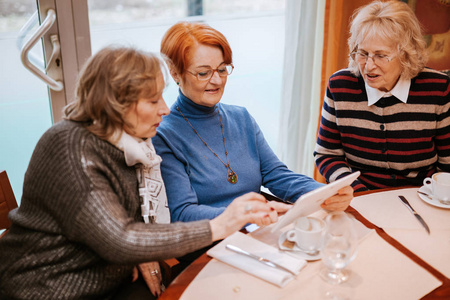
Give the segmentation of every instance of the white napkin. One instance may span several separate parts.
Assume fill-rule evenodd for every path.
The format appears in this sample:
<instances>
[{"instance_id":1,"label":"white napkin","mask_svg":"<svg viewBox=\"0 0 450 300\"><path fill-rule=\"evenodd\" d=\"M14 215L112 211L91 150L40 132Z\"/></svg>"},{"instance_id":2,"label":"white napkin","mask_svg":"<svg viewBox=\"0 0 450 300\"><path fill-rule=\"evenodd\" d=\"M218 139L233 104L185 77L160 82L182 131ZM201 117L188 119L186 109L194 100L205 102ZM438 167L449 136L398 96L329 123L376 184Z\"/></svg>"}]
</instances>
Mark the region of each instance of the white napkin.
<instances>
[{"instance_id":1,"label":"white napkin","mask_svg":"<svg viewBox=\"0 0 450 300\"><path fill-rule=\"evenodd\" d=\"M241 254L236 253L226 248L227 244L233 245L253 254L266 258L292 271L296 274L306 265L306 261L302 259L293 257L281 252L276 248L268 245L249 236L240 232L237 232L228 237L207 252L208 255L218 260L235 267L243 271L280 287L284 287L287 283L294 279L293 275L281 269L268 266L254 259Z\"/></svg>"}]
</instances>

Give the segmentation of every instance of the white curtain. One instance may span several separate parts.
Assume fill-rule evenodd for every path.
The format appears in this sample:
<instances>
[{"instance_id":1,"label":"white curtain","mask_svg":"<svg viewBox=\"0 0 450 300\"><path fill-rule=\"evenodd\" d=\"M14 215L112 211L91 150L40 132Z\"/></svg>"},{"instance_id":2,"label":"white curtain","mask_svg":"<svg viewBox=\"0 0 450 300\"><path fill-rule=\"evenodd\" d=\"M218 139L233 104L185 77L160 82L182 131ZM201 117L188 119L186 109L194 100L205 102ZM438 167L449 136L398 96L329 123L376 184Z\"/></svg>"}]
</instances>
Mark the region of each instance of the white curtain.
<instances>
[{"instance_id":1,"label":"white curtain","mask_svg":"<svg viewBox=\"0 0 450 300\"><path fill-rule=\"evenodd\" d=\"M308 0L287 0L286 7L286 29L283 84L281 104L280 129L277 153L282 161L292 170L312 177L314 173L314 162L313 153L315 145L318 116L320 112L320 84L324 23L325 0L312 1Z\"/></svg>"}]
</instances>

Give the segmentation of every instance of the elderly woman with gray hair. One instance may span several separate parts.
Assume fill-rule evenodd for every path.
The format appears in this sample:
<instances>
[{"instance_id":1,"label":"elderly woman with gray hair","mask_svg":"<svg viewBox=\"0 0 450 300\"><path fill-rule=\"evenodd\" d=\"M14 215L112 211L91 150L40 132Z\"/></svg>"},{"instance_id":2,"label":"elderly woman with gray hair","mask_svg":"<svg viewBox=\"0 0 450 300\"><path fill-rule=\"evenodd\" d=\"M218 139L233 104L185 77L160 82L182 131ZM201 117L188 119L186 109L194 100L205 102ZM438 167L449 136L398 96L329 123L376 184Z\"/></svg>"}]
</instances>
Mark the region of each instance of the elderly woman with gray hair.
<instances>
[{"instance_id":1,"label":"elderly woman with gray hair","mask_svg":"<svg viewBox=\"0 0 450 300\"><path fill-rule=\"evenodd\" d=\"M359 191L409 185L420 186L425 178L438 171L450 172L450 81L447 75L425 67L427 60L426 43L423 38L420 25L415 15L408 5L399 1L391 1L385 2L375 1L358 9L353 16L348 43L350 52L348 69L340 70L330 77L325 97L315 153L316 166L329 183L354 171L361 171L361 175L352 185L355 191Z\"/></svg>"}]
</instances>

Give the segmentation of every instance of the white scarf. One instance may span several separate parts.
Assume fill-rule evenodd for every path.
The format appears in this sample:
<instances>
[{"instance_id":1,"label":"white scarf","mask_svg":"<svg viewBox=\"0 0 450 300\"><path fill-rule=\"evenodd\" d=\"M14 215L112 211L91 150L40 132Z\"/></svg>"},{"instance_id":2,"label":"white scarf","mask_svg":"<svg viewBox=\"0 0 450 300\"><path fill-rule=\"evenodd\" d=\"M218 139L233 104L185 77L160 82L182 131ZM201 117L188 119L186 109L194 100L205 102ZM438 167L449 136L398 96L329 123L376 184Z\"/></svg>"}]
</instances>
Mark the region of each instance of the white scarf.
<instances>
[{"instance_id":1,"label":"white scarf","mask_svg":"<svg viewBox=\"0 0 450 300\"><path fill-rule=\"evenodd\" d=\"M150 138L145 140L131 136L124 131L120 133L120 138L117 143L112 142L116 147L124 152L126 164L129 166L135 166L137 178L139 183L139 193L141 201L141 213L145 223L170 223L170 214L168 206L166 192L160 169L161 157L157 155ZM118 136L113 134L113 137Z\"/></svg>"}]
</instances>

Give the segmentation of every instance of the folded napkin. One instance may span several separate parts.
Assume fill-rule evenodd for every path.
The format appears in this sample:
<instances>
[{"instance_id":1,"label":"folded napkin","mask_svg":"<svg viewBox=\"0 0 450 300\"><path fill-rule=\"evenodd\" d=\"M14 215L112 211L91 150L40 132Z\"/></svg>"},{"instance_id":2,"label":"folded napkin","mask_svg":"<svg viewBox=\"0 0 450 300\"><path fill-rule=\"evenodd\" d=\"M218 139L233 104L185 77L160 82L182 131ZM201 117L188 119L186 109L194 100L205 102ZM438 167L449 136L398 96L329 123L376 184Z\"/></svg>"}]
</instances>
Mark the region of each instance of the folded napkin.
<instances>
[{"instance_id":1,"label":"folded napkin","mask_svg":"<svg viewBox=\"0 0 450 300\"><path fill-rule=\"evenodd\" d=\"M253 254L266 258L292 271L296 274L306 265L306 261L302 259L291 256L281 252L277 248L270 246L247 235L240 232L237 232L228 237L207 252L208 255L218 260L235 267L254 276L281 287L283 287L295 277L293 275L281 269L268 266L254 259L241 254L236 253L226 248L227 244L233 245Z\"/></svg>"}]
</instances>

